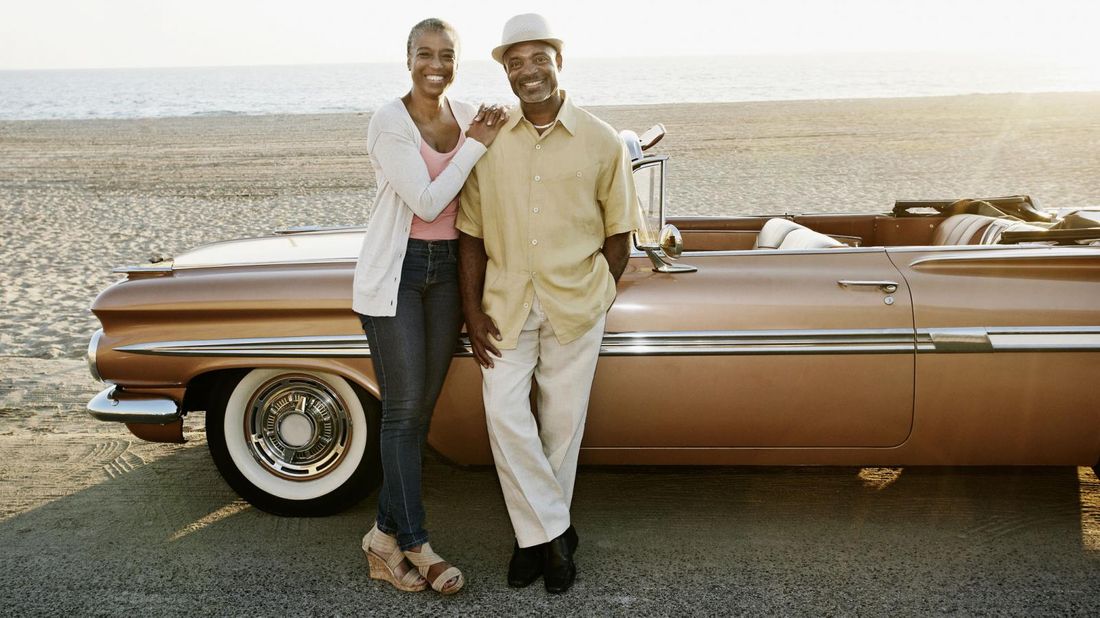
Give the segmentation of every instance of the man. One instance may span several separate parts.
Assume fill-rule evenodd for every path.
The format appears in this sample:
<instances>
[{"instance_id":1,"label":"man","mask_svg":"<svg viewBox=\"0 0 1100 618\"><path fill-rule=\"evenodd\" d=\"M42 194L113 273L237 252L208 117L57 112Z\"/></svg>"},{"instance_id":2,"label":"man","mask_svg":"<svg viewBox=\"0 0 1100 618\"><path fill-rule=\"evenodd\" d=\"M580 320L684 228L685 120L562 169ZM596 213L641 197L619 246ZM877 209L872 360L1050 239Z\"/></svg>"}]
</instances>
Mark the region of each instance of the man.
<instances>
[{"instance_id":1,"label":"man","mask_svg":"<svg viewBox=\"0 0 1100 618\"><path fill-rule=\"evenodd\" d=\"M468 179L462 193L457 226L460 231L460 282L466 323L475 356L483 368L483 394L491 446L516 539L508 575L509 586L524 587L543 575L547 592L566 592L574 581L576 570L572 556L578 542L569 511L591 385L603 335L605 314L614 299L616 282L626 267L637 204L628 154L615 130L574 104L558 86L562 44L541 15L525 14L511 18L504 27L501 45L493 50L493 58L502 64L520 103ZM538 423L529 407L532 377L538 385Z\"/></svg>"}]
</instances>

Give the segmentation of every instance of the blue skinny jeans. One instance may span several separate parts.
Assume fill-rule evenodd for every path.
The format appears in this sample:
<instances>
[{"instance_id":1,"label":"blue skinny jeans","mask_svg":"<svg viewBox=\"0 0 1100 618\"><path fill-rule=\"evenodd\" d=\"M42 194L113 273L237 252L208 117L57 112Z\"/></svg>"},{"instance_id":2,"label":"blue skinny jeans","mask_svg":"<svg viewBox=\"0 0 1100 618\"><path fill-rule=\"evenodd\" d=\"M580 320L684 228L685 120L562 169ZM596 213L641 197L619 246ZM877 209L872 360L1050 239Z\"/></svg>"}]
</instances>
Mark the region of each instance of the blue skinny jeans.
<instances>
[{"instance_id":1,"label":"blue skinny jeans","mask_svg":"<svg viewBox=\"0 0 1100 618\"><path fill-rule=\"evenodd\" d=\"M424 525L425 515L421 493L422 448L426 440L432 413L457 346L462 319L457 270L457 240L429 241L409 239L403 263L395 316L385 317L359 315L370 346L371 358L380 387L382 410L380 444L384 477L378 500L377 526L380 530L396 538L403 551L429 541Z\"/></svg>"}]
</instances>

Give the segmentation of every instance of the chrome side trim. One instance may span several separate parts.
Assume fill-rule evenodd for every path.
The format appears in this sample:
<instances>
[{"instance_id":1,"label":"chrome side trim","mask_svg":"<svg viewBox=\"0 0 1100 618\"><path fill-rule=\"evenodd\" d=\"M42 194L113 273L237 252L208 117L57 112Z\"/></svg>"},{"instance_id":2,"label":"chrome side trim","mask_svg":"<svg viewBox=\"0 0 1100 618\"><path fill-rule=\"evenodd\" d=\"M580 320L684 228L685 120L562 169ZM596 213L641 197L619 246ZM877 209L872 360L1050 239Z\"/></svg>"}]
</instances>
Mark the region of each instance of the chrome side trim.
<instances>
[{"instance_id":1,"label":"chrome side trim","mask_svg":"<svg viewBox=\"0 0 1100 618\"><path fill-rule=\"evenodd\" d=\"M881 329L877 330L778 330L756 331L694 331L611 333L604 335L601 356L670 355L787 354L884 353L912 353L915 348L913 333L907 329ZM179 356L290 357L370 357L370 349L365 337L361 335L324 336L155 342L120 346L117 351L138 354ZM460 356L472 356L468 338L462 336L456 353Z\"/></svg>"},{"instance_id":2,"label":"chrome side trim","mask_svg":"<svg viewBox=\"0 0 1100 618\"><path fill-rule=\"evenodd\" d=\"M601 356L651 355L805 354L850 354L987 352L1055 351L1100 351L1100 326L1035 326L1031 327L976 327L920 329L915 336L907 329L728 331L621 333L604 335Z\"/></svg>"},{"instance_id":3,"label":"chrome side trim","mask_svg":"<svg viewBox=\"0 0 1100 618\"><path fill-rule=\"evenodd\" d=\"M772 256L795 255L826 254L834 254L841 253L845 254L864 253L886 253L885 247L879 246L851 246L846 245L823 249L795 249L773 250L750 249L710 251L685 251L680 258L694 258L728 256Z\"/></svg>"},{"instance_id":4,"label":"chrome side trim","mask_svg":"<svg viewBox=\"0 0 1100 618\"><path fill-rule=\"evenodd\" d=\"M138 354L185 356L321 357L370 357L369 347L365 335L339 335L334 336L277 337L269 338L234 339L153 342L116 347L116 351Z\"/></svg>"},{"instance_id":5,"label":"chrome side trim","mask_svg":"<svg viewBox=\"0 0 1100 618\"><path fill-rule=\"evenodd\" d=\"M1081 352L1100 351L1100 326L1042 326L1038 327L997 327L917 329L917 351L923 353L1023 352Z\"/></svg>"},{"instance_id":6,"label":"chrome side trim","mask_svg":"<svg viewBox=\"0 0 1100 618\"><path fill-rule=\"evenodd\" d=\"M358 257L341 257L339 258L327 258L305 259L281 261L265 261L207 264L185 265L176 265L173 269L178 271L187 270L193 270L227 268L252 267L283 266L310 265L335 264L356 264Z\"/></svg>"},{"instance_id":7,"label":"chrome side trim","mask_svg":"<svg viewBox=\"0 0 1100 618\"><path fill-rule=\"evenodd\" d=\"M905 329L838 330L703 331L610 333L604 335L601 351L601 356L672 356L804 354L879 354L914 353L915 343L912 331Z\"/></svg>"},{"instance_id":8,"label":"chrome side trim","mask_svg":"<svg viewBox=\"0 0 1100 618\"><path fill-rule=\"evenodd\" d=\"M994 350L985 329L976 328L956 328L939 330L933 329L927 331L927 335L932 344L931 351L940 352L990 352Z\"/></svg>"},{"instance_id":9,"label":"chrome side trim","mask_svg":"<svg viewBox=\"0 0 1100 618\"><path fill-rule=\"evenodd\" d=\"M984 252L972 249L965 254L952 253L947 255L925 255L910 262L909 266L914 268L939 264L953 265L963 263L990 261L1012 261L1024 259L1049 259L1070 257L1075 258L1100 258L1100 253L1086 246L1072 247L1051 247L1044 245L1037 245L1031 248L996 249L996 246L986 247Z\"/></svg>"},{"instance_id":10,"label":"chrome side trim","mask_svg":"<svg viewBox=\"0 0 1100 618\"><path fill-rule=\"evenodd\" d=\"M97 352L100 341L104 333L103 329L101 328L95 331L90 339L87 350L86 357L89 371L94 380L102 382L103 380L98 371L97 364Z\"/></svg>"},{"instance_id":11,"label":"chrome side trim","mask_svg":"<svg viewBox=\"0 0 1100 618\"><path fill-rule=\"evenodd\" d=\"M989 334L993 349L997 351L1100 351L1100 333L1080 334L1064 334L1046 333L1038 335L1018 333L1012 334Z\"/></svg>"},{"instance_id":12,"label":"chrome side trim","mask_svg":"<svg viewBox=\"0 0 1100 618\"><path fill-rule=\"evenodd\" d=\"M336 233L355 232L365 231L367 227L358 225L338 226L326 226L310 225L308 226L300 226L276 230L271 234L276 235L328 234Z\"/></svg>"},{"instance_id":13,"label":"chrome side trim","mask_svg":"<svg viewBox=\"0 0 1100 618\"><path fill-rule=\"evenodd\" d=\"M806 213L794 213L788 212L762 215L758 214L739 216L730 216L726 217L709 215L679 215L668 217L670 221L674 222L683 220L692 221L734 220L783 218L792 219L798 217L813 217L819 215L830 217L886 217L895 218L890 212L871 213L850 211L852 212ZM948 203L955 201L951 199Z\"/></svg>"},{"instance_id":14,"label":"chrome side trim","mask_svg":"<svg viewBox=\"0 0 1100 618\"><path fill-rule=\"evenodd\" d=\"M1100 326L1054 327L977 327L920 329L915 333L908 329L863 329L724 331L668 331L609 333L604 335L600 354L604 356L677 356L809 354L881 354L1041 351L1100 351ZM135 354L183 356L321 358L326 357L370 357L370 349L364 335L320 336L156 342L120 346L114 350ZM461 337L456 348L456 356L472 356L468 338Z\"/></svg>"},{"instance_id":15,"label":"chrome side trim","mask_svg":"<svg viewBox=\"0 0 1100 618\"><path fill-rule=\"evenodd\" d=\"M181 417L178 406L174 400L168 398L139 396L131 398L120 399L116 397L116 386L112 386L97 394L87 405L88 413L98 420L115 422L136 423L166 424L174 422Z\"/></svg>"}]
</instances>

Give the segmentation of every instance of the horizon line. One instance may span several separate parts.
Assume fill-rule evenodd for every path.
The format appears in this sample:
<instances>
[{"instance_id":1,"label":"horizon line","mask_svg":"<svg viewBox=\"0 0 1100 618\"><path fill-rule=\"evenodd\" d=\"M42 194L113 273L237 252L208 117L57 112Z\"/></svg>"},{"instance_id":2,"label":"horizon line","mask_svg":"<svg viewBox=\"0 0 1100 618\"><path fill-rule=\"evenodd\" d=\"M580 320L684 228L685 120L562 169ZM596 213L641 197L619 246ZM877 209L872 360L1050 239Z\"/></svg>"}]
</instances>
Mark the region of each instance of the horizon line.
<instances>
[{"instance_id":1,"label":"horizon line","mask_svg":"<svg viewBox=\"0 0 1100 618\"><path fill-rule=\"evenodd\" d=\"M884 56L926 56L968 58L1008 59L1053 60L1040 53L1026 53L1022 50L1017 54L1007 54L1003 52L974 50L962 52L939 49L922 50L894 50L888 51L866 50L847 50L784 52L758 52L705 54L693 53L652 55L582 56L569 57L569 60L632 60L689 59L784 57L838 57L863 55ZM169 65L69 67L49 67L27 68L0 67L0 72L98 71L121 70L196 69L242 68L309 67L313 66L402 65L402 60L359 60L355 61L329 61L286 63ZM463 62L494 64L494 60L488 57L459 59Z\"/></svg>"},{"instance_id":2,"label":"horizon line","mask_svg":"<svg viewBox=\"0 0 1100 618\"><path fill-rule=\"evenodd\" d=\"M974 97L1007 97L1100 95L1100 89L1087 90L1052 90L1030 91L966 92L945 94L890 96L866 96L826 97L706 101L691 100L671 102L585 104L585 108L648 108L684 105L693 106L706 106L788 104L800 104L820 102L838 103L848 101L885 101ZM0 124L30 122L107 122L245 117L354 115L373 114L377 109L363 108L332 111L292 112L241 112L230 110L217 110L194 112L184 115L120 116L11 118L0 115Z\"/></svg>"}]
</instances>

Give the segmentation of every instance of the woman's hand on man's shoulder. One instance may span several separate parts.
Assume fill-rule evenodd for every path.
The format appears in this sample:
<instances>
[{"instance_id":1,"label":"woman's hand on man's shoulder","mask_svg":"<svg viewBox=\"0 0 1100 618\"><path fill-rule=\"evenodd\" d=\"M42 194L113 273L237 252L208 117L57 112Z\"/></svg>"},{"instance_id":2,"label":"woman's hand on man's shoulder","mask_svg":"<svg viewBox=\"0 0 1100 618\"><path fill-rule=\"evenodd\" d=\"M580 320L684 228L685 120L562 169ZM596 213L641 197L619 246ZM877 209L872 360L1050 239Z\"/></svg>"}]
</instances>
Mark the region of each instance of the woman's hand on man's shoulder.
<instances>
[{"instance_id":1,"label":"woman's hand on man's shoulder","mask_svg":"<svg viewBox=\"0 0 1100 618\"><path fill-rule=\"evenodd\" d=\"M475 139L486 147L490 146L499 132L500 128L508 120L508 111L504 106L481 104L470 125L466 132L467 138Z\"/></svg>"}]
</instances>

